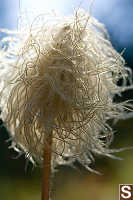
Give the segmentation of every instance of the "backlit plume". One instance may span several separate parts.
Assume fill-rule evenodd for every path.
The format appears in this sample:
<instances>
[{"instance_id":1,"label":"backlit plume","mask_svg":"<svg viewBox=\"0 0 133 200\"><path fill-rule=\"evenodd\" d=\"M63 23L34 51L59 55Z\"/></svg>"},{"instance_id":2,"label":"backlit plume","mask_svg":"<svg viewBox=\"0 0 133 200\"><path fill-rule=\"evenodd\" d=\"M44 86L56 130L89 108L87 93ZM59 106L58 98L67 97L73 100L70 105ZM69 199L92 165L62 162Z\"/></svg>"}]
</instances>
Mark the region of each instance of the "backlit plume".
<instances>
[{"instance_id":1,"label":"backlit plume","mask_svg":"<svg viewBox=\"0 0 133 200\"><path fill-rule=\"evenodd\" d=\"M130 105L128 102L115 103L114 99L115 95L119 95L124 91L132 87L131 72L125 65L124 59L112 46L109 40L108 34L103 24L99 23L98 21L80 8L73 16L63 17L55 14L43 15L37 17L32 24L16 32L5 30L6 36L1 40L0 59L0 85L1 97L0 102L2 110L2 116L6 123L10 131L14 148L25 153L41 166L43 159L43 147L48 145L46 141L47 136L52 132L53 143L52 144L52 159L54 168L56 164L71 163L77 160L87 168L91 170L89 166L95 155L100 155L111 156L112 151L109 147L113 137L113 129L108 125L108 120L119 119L127 112ZM116 83L121 80L121 87Z\"/></svg>"}]
</instances>

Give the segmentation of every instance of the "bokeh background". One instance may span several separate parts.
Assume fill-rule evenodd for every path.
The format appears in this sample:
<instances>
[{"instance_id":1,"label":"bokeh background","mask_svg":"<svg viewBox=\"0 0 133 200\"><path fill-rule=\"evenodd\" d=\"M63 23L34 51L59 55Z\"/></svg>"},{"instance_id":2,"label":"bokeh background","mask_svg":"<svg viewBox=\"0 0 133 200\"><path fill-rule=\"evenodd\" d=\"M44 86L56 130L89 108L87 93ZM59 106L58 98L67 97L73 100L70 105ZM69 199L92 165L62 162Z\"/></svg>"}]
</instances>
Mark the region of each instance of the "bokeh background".
<instances>
[{"instance_id":1,"label":"bokeh background","mask_svg":"<svg viewBox=\"0 0 133 200\"><path fill-rule=\"evenodd\" d=\"M90 166L103 174L100 176L86 171L79 163L75 163L75 169L68 166L57 166L58 170L54 173L53 190L53 200L90 200L88 199L97 200L118 200L118 189L119 184L133 184L133 150L130 150L115 154L118 156L123 158L123 160L114 160L107 158L96 158L96 162ZM26 161L24 156L17 158L17 153L9 148L10 142L6 142L9 137L9 132L4 124L2 120L0 120L0 200L40 200L41 174L41 169L32 167L32 164ZM110 39L114 47L120 52L125 48L125 51L123 55L126 61L127 66L133 68L133 0L95 0L90 13L106 25L106 27L110 35ZM40 10L44 12L53 9L55 9L65 15L73 13L73 8L77 7L81 7L88 11L90 10L91 1L87 0L82 1L76 0L21 0L0 0L0 28L11 29L17 29L19 14L20 10L26 11L29 9L33 9ZM128 119L119 121L114 127L115 131L116 131L114 141L111 147L114 148L118 148L128 146L133 146L133 119L130 115ZM123 99L133 99L133 91L130 91L123 94ZM4 36L0 31L0 38Z\"/></svg>"}]
</instances>

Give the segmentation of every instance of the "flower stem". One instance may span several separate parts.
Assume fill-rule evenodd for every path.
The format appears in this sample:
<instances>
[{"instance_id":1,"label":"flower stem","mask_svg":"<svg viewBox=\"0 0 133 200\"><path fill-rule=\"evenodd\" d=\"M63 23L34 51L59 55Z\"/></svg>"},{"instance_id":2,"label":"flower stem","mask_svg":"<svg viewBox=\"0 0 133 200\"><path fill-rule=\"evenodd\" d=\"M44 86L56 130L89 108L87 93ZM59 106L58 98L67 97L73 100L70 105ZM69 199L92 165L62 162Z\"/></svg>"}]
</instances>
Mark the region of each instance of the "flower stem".
<instances>
[{"instance_id":1,"label":"flower stem","mask_svg":"<svg viewBox=\"0 0 133 200\"><path fill-rule=\"evenodd\" d=\"M47 143L48 145L47 144L45 148L44 146L44 151L43 149L44 155L43 170L42 188L42 200L49 200L50 196L50 184L51 168L51 156L52 152L51 154L52 140L52 133L48 135L47 139Z\"/></svg>"}]
</instances>

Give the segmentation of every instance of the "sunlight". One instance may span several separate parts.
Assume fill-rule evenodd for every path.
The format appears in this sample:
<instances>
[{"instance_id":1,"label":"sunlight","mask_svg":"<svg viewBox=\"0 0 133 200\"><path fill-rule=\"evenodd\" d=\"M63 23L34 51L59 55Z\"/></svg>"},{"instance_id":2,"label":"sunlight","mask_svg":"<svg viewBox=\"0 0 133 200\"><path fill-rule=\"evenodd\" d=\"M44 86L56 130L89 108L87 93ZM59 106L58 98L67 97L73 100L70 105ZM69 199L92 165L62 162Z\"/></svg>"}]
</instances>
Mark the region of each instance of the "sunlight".
<instances>
[{"instance_id":1,"label":"sunlight","mask_svg":"<svg viewBox=\"0 0 133 200\"><path fill-rule=\"evenodd\" d=\"M20 0L20 8L21 10L34 9L39 10L45 12L50 11L48 10L53 10L53 9L55 10L62 11L66 9L66 5L67 1L57 0Z\"/></svg>"}]
</instances>

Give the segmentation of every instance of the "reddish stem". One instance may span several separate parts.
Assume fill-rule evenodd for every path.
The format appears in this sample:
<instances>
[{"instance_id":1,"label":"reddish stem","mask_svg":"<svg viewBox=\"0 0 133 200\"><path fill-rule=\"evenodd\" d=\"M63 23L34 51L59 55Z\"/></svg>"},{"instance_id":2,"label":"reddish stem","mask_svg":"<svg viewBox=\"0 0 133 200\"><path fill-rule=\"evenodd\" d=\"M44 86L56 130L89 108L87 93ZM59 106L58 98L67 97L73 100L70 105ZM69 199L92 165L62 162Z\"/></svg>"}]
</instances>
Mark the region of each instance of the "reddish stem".
<instances>
[{"instance_id":1,"label":"reddish stem","mask_svg":"<svg viewBox=\"0 0 133 200\"><path fill-rule=\"evenodd\" d=\"M43 169L43 173L42 188L42 200L49 200L50 194L50 184L51 168L51 156L52 152L51 154L52 140L52 134L49 134L47 138L47 144L49 144L45 147L44 148L44 156Z\"/></svg>"}]
</instances>

